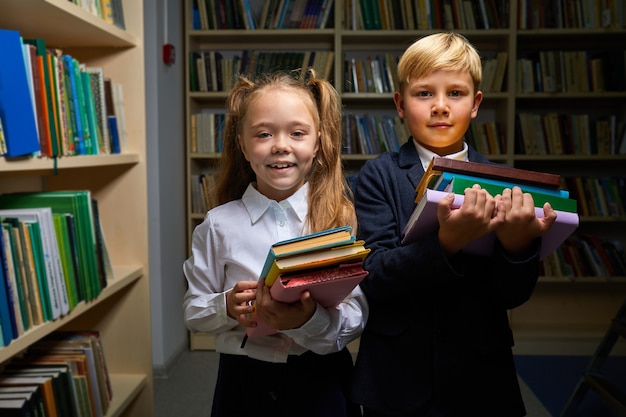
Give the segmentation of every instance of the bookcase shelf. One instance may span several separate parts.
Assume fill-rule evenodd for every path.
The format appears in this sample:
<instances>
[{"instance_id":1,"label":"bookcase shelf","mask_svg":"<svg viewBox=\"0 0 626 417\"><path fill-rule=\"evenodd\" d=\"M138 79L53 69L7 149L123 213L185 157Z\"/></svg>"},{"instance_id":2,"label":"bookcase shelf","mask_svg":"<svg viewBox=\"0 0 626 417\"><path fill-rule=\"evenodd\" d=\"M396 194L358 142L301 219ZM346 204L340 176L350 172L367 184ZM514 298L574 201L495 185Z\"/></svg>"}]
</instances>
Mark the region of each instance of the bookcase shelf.
<instances>
[{"instance_id":1,"label":"bookcase shelf","mask_svg":"<svg viewBox=\"0 0 626 417\"><path fill-rule=\"evenodd\" d=\"M626 155L615 152L611 154L527 154L519 152L518 114L522 112L539 113L555 112L575 115L589 113L591 120L614 114L616 125L626 123L626 87L613 91L570 92L524 92L518 88L517 60L534 56L545 50L565 51L578 50L603 53L612 52L626 54L625 16L614 16L610 28L567 27L564 22L561 29L543 27L528 29L518 25L526 0L504 2L508 6L498 25L491 24L492 29L453 29L468 38L477 48L483 58L494 58L499 51L508 55L501 89L485 92L476 122L494 122L502 127L501 153L483 152L492 160L517 167L574 176L624 176L623 165ZM191 114L203 111L223 111L227 92L221 91L199 92L190 90L190 70L189 53L212 50L233 54L242 50L314 51L326 48L334 53L331 80L341 95L345 114L395 115L393 93L347 92L345 87L344 60L351 58L362 59L387 52L398 57L415 39L444 28L412 29L353 30L348 8L353 0L334 0L334 21L322 29L258 29L194 30L192 24L192 0L186 0L185 7L186 102L187 138L189 144ZM561 305L560 300L570 298L572 283L591 286L594 278L543 277L541 281L561 286L560 293L550 292L550 297L537 296L527 303L524 309L511 314L511 326L525 329L534 309L540 311L550 304ZM594 216L581 216L581 230L587 232L597 230L625 244L626 219ZM191 175L215 172L219 154L208 155L187 152L187 208L191 207ZM614 281L623 282L619 276L615 281L598 278L606 286L604 297L589 298L591 303L608 303L617 309L619 296L626 296L626 286L618 284L614 289ZM343 154L346 171L353 175L364 162L377 156L368 154ZM613 314L605 315L603 309L594 309L591 320L600 331ZM194 213L188 208L188 243L194 228L204 217L204 213ZM581 315L573 308L554 312L553 329L557 335L560 324L559 317L566 314ZM262 2L250 0L251 9L259 14ZM537 292L543 292L543 286L538 286ZM601 226L609 224L611 230ZM556 1L560 6L566 1Z\"/></svg>"},{"instance_id":2,"label":"bookcase shelf","mask_svg":"<svg viewBox=\"0 0 626 417\"><path fill-rule=\"evenodd\" d=\"M0 193L22 191L89 190L98 204L99 216L113 270L113 278L107 281L107 285L94 299L80 302L67 314L29 329L6 346L0 348L0 367L29 348L33 344L56 331L92 330L99 332L113 388L113 400L105 417L149 417L153 415L153 404L148 241L145 97L143 0L122 0L125 30L107 22L67 0L0 0L0 28L19 31L22 38L43 38L48 47L58 48L88 66L103 68L104 74L125 87L124 101L128 142L123 154L49 158L32 156L6 159L0 156Z\"/></svg>"}]
</instances>

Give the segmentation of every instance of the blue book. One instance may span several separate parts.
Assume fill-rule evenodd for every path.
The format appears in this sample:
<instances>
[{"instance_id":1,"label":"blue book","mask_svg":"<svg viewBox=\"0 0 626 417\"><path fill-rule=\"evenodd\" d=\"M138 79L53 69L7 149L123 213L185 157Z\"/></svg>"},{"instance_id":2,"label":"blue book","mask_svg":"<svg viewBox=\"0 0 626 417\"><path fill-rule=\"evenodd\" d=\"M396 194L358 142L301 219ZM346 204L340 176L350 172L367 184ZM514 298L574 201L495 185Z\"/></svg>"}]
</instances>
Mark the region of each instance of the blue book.
<instances>
[{"instance_id":1,"label":"blue book","mask_svg":"<svg viewBox=\"0 0 626 417\"><path fill-rule=\"evenodd\" d=\"M29 155L40 151L39 137L37 131L37 122L29 87L23 52L23 42L18 31L0 29L0 48L3 52L0 56L0 113L7 149L6 156L13 157Z\"/></svg>"}]
</instances>

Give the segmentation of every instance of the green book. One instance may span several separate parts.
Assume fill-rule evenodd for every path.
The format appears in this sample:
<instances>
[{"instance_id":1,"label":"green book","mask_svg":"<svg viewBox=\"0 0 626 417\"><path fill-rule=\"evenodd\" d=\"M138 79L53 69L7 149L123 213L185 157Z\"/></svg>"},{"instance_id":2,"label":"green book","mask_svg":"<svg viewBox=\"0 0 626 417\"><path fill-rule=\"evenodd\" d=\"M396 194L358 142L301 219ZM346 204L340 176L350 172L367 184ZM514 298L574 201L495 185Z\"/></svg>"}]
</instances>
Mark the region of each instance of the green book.
<instances>
[{"instance_id":1,"label":"green book","mask_svg":"<svg viewBox=\"0 0 626 417\"><path fill-rule=\"evenodd\" d=\"M475 184L479 184L482 188L486 190L493 196L501 194L504 188L511 188L506 184L500 185L493 181L486 181L482 178L478 177L473 178L459 177L455 177L452 173L453 178L443 190L457 194L464 194L464 190L471 187ZM577 212L577 200L548 193L543 193L535 189L526 188L522 183L520 187L523 191L532 195L536 207L543 207L544 202L549 202L553 209L575 213Z\"/></svg>"},{"instance_id":2,"label":"green book","mask_svg":"<svg viewBox=\"0 0 626 417\"><path fill-rule=\"evenodd\" d=\"M79 276L86 300L92 299L100 293L102 289L100 283L97 259L97 252L96 239L91 201L91 193L87 190L77 190L73 191L56 191L25 193L12 193L0 195L0 208L50 207L53 213L70 214L74 217L76 229L76 243L78 251L79 265Z\"/></svg>"},{"instance_id":3,"label":"green book","mask_svg":"<svg viewBox=\"0 0 626 417\"><path fill-rule=\"evenodd\" d=\"M58 298L54 286L49 282L49 278L45 265L45 257L43 251L43 245L40 226L38 222L31 222L25 221L26 231L29 235L31 243L31 251L34 262L36 276L38 284L44 321L49 321L55 318L52 311L54 302L55 310L59 311Z\"/></svg>"},{"instance_id":4,"label":"green book","mask_svg":"<svg viewBox=\"0 0 626 417\"><path fill-rule=\"evenodd\" d=\"M74 261L75 254L71 244L66 218L69 214L63 214L57 213L53 215L54 225L58 242L60 258L66 284L70 309L73 309L82 299L79 289L77 265Z\"/></svg>"}]
</instances>

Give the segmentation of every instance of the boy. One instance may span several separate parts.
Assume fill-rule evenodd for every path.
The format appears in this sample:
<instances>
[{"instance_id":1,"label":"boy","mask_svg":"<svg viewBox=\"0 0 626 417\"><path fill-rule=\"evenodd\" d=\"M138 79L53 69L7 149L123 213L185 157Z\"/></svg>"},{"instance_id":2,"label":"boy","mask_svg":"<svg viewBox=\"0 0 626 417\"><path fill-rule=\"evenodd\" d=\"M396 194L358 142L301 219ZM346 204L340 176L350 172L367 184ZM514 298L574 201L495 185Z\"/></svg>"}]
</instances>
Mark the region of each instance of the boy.
<instances>
[{"instance_id":1,"label":"boy","mask_svg":"<svg viewBox=\"0 0 626 417\"><path fill-rule=\"evenodd\" d=\"M465 191L465 203L457 210L451 210L452 197L442 201L438 207L439 230L413 243L401 245L402 232L415 206L415 189L432 157L439 156L484 163L492 163L464 142L464 135L482 100L478 86L481 80L481 62L477 51L464 37L451 33L437 33L418 40L405 51L398 64L400 87L394 98L397 112L407 125L412 136L398 153L385 153L363 165L355 189L355 202L359 225L358 239L364 239L372 250L364 266L370 273L361 285L370 305L370 315L360 342L353 396L363 407L365 417L392 416L480 416L517 417L525 414L512 354L513 338L508 322L507 309L515 308L529 299L538 278L540 237L554 222L556 215L549 205L544 206L544 218L537 218L534 213L532 196L515 187L499 196L491 196L477 185ZM469 241L495 230L497 238L492 255L485 257L464 253L462 249Z\"/></svg>"}]
</instances>

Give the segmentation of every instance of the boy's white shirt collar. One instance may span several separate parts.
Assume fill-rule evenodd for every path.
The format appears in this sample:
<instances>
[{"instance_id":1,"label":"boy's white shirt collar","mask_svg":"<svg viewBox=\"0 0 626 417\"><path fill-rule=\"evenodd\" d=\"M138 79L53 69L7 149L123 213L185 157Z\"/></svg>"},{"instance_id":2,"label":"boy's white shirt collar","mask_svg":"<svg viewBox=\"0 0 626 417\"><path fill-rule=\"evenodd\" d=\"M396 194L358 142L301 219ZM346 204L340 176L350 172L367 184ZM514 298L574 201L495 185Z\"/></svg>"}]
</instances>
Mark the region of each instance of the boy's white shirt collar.
<instances>
[{"instance_id":1,"label":"boy's white shirt collar","mask_svg":"<svg viewBox=\"0 0 626 417\"><path fill-rule=\"evenodd\" d=\"M413 142L415 146L419 156L420 160L425 171L426 171L431 161L434 157L438 157L439 155L427 149L421 145L413 138ZM467 144L463 141L463 149L456 153L443 156L446 158L457 160L468 161L468 148Z\"/></svg>"}]
</instances>

